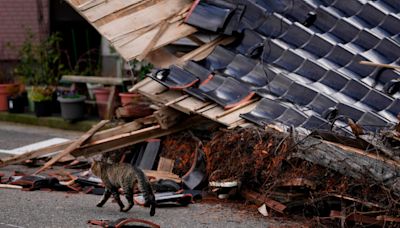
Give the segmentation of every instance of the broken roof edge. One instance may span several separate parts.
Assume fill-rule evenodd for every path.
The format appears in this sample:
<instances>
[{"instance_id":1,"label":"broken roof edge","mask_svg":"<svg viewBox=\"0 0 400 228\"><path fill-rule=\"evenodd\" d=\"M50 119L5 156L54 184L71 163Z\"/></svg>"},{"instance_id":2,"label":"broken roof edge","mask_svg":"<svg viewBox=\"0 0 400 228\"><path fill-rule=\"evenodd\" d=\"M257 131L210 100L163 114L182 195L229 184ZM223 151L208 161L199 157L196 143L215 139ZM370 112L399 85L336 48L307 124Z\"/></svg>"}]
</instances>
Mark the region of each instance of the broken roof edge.
<instances>
[{"instance_id":1,"label":"broken roof edge","mask_svg":"<svg viewBox=\"0 0 400 228\"><path fill-rule=\"evenodd\" d=\"M67 3L96 29L116 50L124 60L129 61L138 58L142 58L150 52L158 49L196 32L197 28L184 23L184 19L188 13L193 3L192 0L155 1L133 0L119 4L115 1L104 1L89 5L90 1L82 3L80 1L66 0ZM127 23L129 18L139 18L145 23ZM154 17L155 12L160 16Z\"/></svg>"}]
</instances>

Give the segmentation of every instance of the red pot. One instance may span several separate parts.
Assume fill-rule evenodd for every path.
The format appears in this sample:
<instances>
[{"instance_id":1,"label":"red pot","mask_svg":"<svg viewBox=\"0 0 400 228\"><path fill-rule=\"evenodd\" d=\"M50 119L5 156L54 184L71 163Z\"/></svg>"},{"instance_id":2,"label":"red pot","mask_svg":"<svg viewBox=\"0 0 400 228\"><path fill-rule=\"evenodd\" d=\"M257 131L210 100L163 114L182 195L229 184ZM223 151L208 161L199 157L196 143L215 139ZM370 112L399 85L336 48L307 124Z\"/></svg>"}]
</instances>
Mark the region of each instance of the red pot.
<instances>
[{"instance_id":1,"label":"red pot","mask_svg":"<svg viewBox=\"0 0 400 228\"><path fill-rule=\"evenodd\" d=\"M137 103L140 99L141 95L137 93L119 93L120 98L122 106L127 106L125 105L131 104L136 102Z\"/></svg>"},{"instance_id":2,"label":"red pot","mask_svg":"<svg viewBox=\"0 0 400 228\"><path fill-rule=\"evenodd\" d=\"M94 89L93 92L95 96L98 109L98 113L100 117L100 118L104 119L106 116L107 108L107 104L110 93L110 89L106 88L97 88L99 89Z\"/></svg>"},{"instance_id":3,"label":"red pot","mask_svg":"<svg viewBox=\"0 0 400 228\"><path fill-rule=\"evenodd\" d=\"M8 109L8 96L12 95L12 92L18 89L19 88L15 88L19 86L18 84L17 84L0 84L0 111L7 111Z\"/></svg>"},{"instance_id":4,"label":"red pot","mask_svg":"<svg viewBox=\"0 0 400 228\"><path fill-rule=\"evenodd\" d=\"M129 113L129 116L133 118L138 118L147 116L152 114L154 112L153 111L149 106L150 103L145 97L138 93L119 93L121 100L122 107L124 108L126 113Z\"/></svg>"}]
</instances>

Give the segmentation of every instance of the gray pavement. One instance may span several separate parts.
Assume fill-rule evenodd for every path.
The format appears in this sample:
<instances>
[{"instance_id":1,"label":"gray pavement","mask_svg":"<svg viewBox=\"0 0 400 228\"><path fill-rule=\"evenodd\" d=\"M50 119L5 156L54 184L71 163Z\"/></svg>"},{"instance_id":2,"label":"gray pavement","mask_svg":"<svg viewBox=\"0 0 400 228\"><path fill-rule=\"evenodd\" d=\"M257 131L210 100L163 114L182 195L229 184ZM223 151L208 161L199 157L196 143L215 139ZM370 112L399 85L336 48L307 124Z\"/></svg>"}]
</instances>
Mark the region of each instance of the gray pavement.
<instances>
[{"instance_id":1,"label":"gray pavement","mask_svg":"<svg viewBox=\"0 0 400 228\"><path fill-rule=\"evenodd\" d=\"M145 219L158 224L162 227L267 227L267 220L251 216L248 216L248 212L235 209L219 204L192 204L186 207L162 208L157 208L155 217L149 217L149 209L138 206L134 206L128 213L119 212L117 204L109 202L102 208L97 208L95 205L100 198L100 196L82 194L70 194L62 192L45 192L39 191L27 192L23 192L19 190L0 190L1 213L0 214L0 227L14 226L23 227L88 227L86 223L88 219L107 219L114 220L123 217L129 217Z\"/></svg>"},{"instance_id":2,"label":"gray pavement","mask_svg":"<svg viewBox=\"0 0 400 228\"><path fill-rule=\"evenodd\" d=\"M118 206L114 203L108 202L102 209L95 206L101 196L92 195L80 193L76 194L61 192L33 191L32 192L17 190L5 189L0 189L0 228L19 227L89 227L86 223L88 219L105 219L114 220L124 217L129 217L145 219L149 220L158 224L162 227L267 227L272 224L276 227L283 223L260 215L254 212L255 208L252 207L253 212L247 211L245 206L240 206L230 203L219 203L219 201L211 203L204 203L191 204L186 207L157 208L155 217L149 217L149 209L138 206L134 206L128 213L123 213L118 211ZM75 138L82 134L81 132L70 132L38 127L34 126L19 125L0 122L0 149L10 149L53 137ZM15 170L23 170L29 173L34 171L20 165L12 165L0 169L0 173L4 173L7 177ZM287 221L283 221L285 225L292 224Z\"/></svg>"},{"instance_id":3,"label":"gray pavement","mask_svg":"<svg viewBox=\"0 0 400 228\"><path fill-rule=\"evenodd\" d=\"M19 124L4 122L0 121L0 149L7 150L12 149L34 143L48 139L53 138L65 138L70 139L79 137L83 132L70 131L55 129L44 127L35 126Z\"/></svg>"}]
</instances>

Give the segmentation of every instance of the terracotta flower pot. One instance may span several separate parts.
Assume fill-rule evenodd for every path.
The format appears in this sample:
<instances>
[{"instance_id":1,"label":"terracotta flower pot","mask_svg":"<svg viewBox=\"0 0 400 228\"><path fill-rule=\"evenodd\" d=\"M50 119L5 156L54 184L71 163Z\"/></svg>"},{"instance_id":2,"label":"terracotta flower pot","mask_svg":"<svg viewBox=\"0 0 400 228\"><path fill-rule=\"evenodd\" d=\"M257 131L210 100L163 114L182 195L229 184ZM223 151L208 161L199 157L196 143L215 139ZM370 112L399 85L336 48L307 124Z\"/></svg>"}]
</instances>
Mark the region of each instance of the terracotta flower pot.
<instances>
[{"instance_id":1,"label":"terracotta flower pot","mask_svg":"<svg viewBox=\"0 0 400 228\"><path fill-rule=\"evenodd\" d=\"M0 111L7 111L8 109L8 96L13 95L11 94L15 91L18 91L18 88L19 84L0 84Z\"/></svg>"},{"instance_id":2,"label":"terracotta flower pot","mask_svg":"<svg viewBox=\"0 0 400 228\"><path fill-rule=\"evenodd\" d=\"M121 102L121 105L124 106L129 105L127 104L137 103L140 99L141 95L137 93L119 93L120 98Z\"/></svg>"},{"instance_id":3,"label":"terracotta flower pot","mask_svg":"<svg viewBox=\"0 0 400 228\"><path fill-rule=\"evenodd\" d=\"M107 108L107 104L110 93L110 89L106 88L99 88L93 90L95 96L98 109L98 113L100 117L100 118L104 119L106 116Z\"/></svg>"},{"instance_id":4,"label":"terracotta flower pot","mask_svg":"<svg viewBox=\"0 0 400 228\"><path fill-rule=\"evenodd\" d=\"M129 113L130 117L134 118L138 118L147 116L152 114L153 110L149 107L150 102L142 95L138 93L119 93L121 100L122 107L124 107L127 113Z\"/></svg>"}]
</instances>

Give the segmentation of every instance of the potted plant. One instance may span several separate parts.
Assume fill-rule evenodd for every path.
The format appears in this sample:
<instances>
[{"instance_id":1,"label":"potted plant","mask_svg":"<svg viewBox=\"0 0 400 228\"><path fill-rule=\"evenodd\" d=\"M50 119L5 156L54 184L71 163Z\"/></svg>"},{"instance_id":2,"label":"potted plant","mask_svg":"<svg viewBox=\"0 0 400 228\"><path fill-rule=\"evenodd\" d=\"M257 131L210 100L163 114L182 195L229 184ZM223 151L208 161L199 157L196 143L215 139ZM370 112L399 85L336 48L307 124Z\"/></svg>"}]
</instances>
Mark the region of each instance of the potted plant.
<instances>
[{"instance_id":1,"label":"potted plant","mask_svg":"<svg viewBox=\"0 0 400 228\"><path fill-rule=\"evenodd\" d=\"M58 97L58 101L60 102L61 108L61 115L65 120L72 121L76 121L84 118L85 112L85 105L84 101L86 100L86 96L73 92L69 92Z\"/></svg>"},{"instance_id":2,"label":"potted plant","mask_svg":"<svg viewBox=\"0 0 400 228\"><path fill-rule=\"evenodd\" d=\"M153 110L149 106L151 102L142 95L138 93L123 92L119 94L121 104L125 109L126 111L130 113L130 116L137 118L146 116L152 114ZM140 61L134 60L129 62L131 69L133 69L132 73L134 74L134 80L136 83L144 79L146 75L150 72L153 67L153 65L144 61Z\"/></svg>"},{"instance_id":3,"label":"potted plant","mask_svg":"<svg viewBox=\"0 0 400 228\"><path fill-rule=\"evenodd\" d=\"M54 87L48 86L33 86L31 90L28 95L29 99L34 103L34 111L37 117L51 116L52 114L52 110L51 105L52 107L53 94L55 90Z\"/></svg>"},{"instance_id":4,"label":"potted plant","mask_svg":"<svg viewBox=\"0 0 400 228\"><path fill-rule=\"evenodd\" d=\"M61 62L61 57L62 53L59 47L61 40L59 33L54 33L47 38L39 42L34 42L34 35L28 31L28 35L19 52L20 54L20 62L14 72L21 77L26 85L30 86L27 90L29 99L33 105L36 116L50 116L55 108L53 108L55 98L56 86L61 76L65 70L64 66Z\"/></svg>"}]
</instances>

